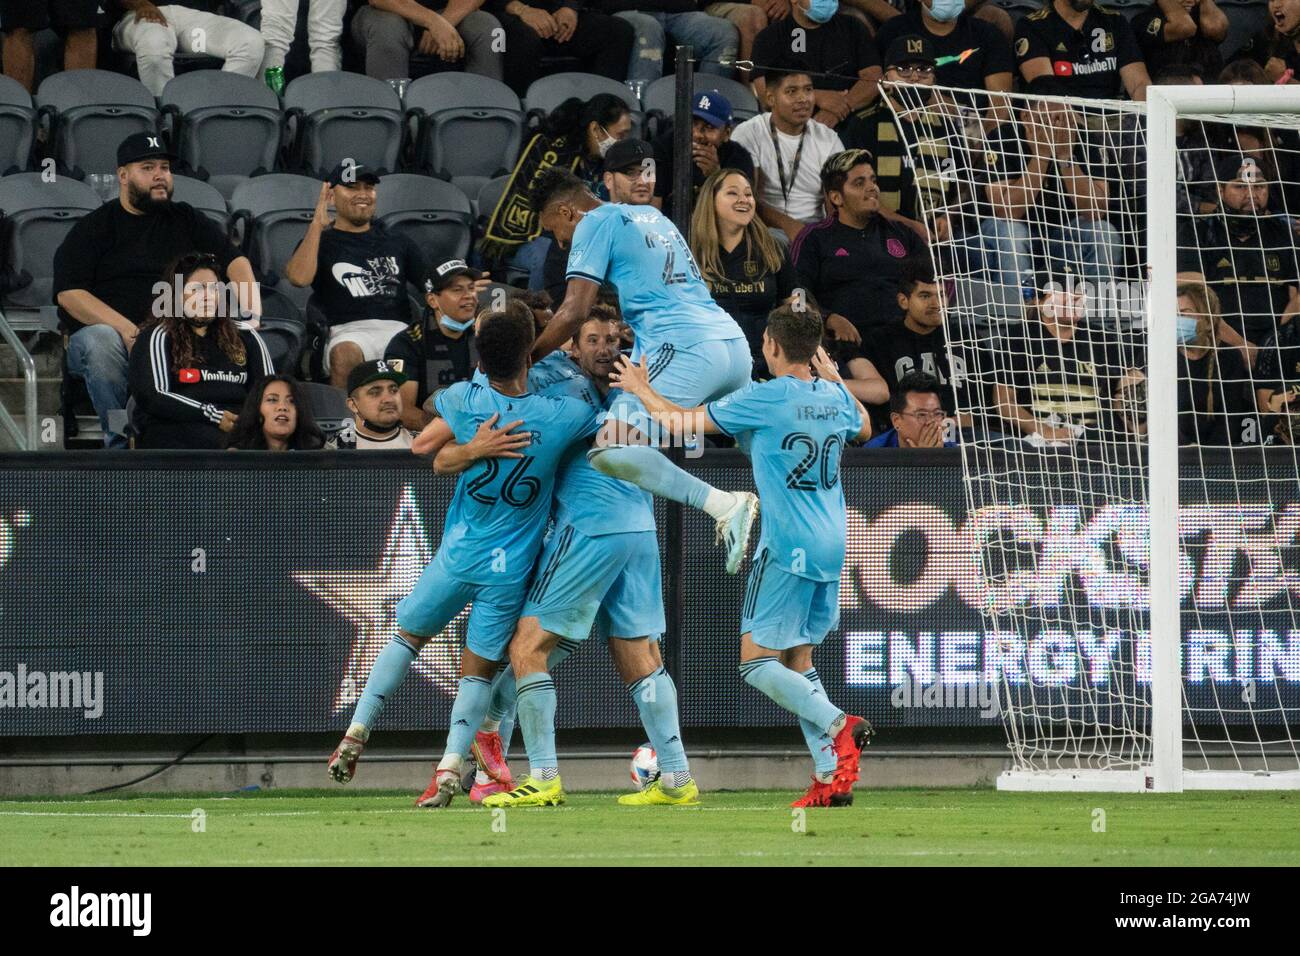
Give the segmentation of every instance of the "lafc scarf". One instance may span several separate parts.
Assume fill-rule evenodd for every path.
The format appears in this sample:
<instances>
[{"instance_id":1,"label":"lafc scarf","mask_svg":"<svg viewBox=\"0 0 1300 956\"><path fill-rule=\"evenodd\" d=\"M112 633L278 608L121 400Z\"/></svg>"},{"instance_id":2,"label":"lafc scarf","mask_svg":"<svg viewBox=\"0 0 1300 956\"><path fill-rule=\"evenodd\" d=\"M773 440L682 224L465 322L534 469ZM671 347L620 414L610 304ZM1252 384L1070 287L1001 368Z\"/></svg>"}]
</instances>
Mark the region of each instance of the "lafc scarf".
<instances>
[{"instance_id":1,"label":"lafc scarf","mask_svg":"<svg viewBox=\"0 0 1300 956\"><path fill-rule=\"evenodd\" d=\"M545 169L558 167L573 171L581 160L579 147L570 144L568 137L562 136L552 140L540 133L533 136L520 156L509 181L490 217L480 248L485 259L500 260L511 254L519 246L537 237L541 230L537 211L533 209L529 200L529 190L536 177Z\"/></svg>"}]
</instances>

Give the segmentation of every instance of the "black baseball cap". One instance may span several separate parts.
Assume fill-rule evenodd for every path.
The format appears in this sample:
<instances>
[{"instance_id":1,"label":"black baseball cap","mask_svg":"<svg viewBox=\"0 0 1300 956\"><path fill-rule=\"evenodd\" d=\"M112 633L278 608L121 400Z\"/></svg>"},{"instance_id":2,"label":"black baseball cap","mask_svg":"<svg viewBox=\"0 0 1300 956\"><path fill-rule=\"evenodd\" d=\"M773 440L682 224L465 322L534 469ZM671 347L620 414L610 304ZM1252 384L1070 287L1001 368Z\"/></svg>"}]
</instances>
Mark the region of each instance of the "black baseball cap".
<instances>
[{"instance_id":1,"label":"black baseball cap","mask_svg":"<svg viewBox=\"0 0 1300 956\"><path fill-rule=\"evenodd\" d=\"M425 293L437 293L446 288L452 280L459 276L467 276L476 281L484 277L485 273L480 272L468 266L465 260L457 258L448 260L430 267L424 283Z\"/></svg>"},{"instance_id":2,"label":"black baseball cap","mask_svg":"<svg viewBox=\"0 0 1300 956\"><path fill-rule=\"evenodd\" d=\"M379 173L364 165L350 162L341 162L330 171L327 181L331 187L342 185L352 186L360 182L368 182L372 184L378 184L380 180Z\"/></svg>"},{"instance_id":3,"label":"black baseball cap","mask_svg":"<svg viewBox=\"0 0 1300 956\"><path fill-rule=\"evenodd\" d=\"M623 172L634 167L640 168L646 159L654 160L654 150L648 142L638 139L624 139L613 144L605 156L603 168L604 172Z\"/></svg>"},{"instance_id":4,"label":"black baseball cap","mask_svg":"<svg viewBox=\"0 0 1300 956\"><path fill-rule=\"evenodd\" d=\"M916 35L905 35L897 38L888 46L884 63L886 68L913 63L920 63L933 66L935 62L934 46L928 38Z\"/></svg>"},{"instance_id":5,"label":"black baseball cap","mask_svg":"<svg viewBox=\"0 0 1300 956\"><path fill-rule=\"evenodd\" d=\"M140 132L126 137L119 145L117 151L117 163L119 167L149 159L161 158L176 161L177 157L167 144L165 137L158 133Z\"/></svg>"},{"instance_id":6,"label":"black baseball cap","mask_svg":"<svg viewBox=\"0 0 1300 956\"><path fill-rule=\"evenodd\" d=\"M1230 153L1220 157L1215 164L1216 180L1220 183L1229 183L1240 178L1245 183L1256 183L1265 181L1266 177L1263 170L1257 161L1251 157L1237 153Z\"/></svg>"},{"instance_id":7,"label":"black baseball cap","mask_svg":"<svg viewBox=\"0 0 1300 956\"><path fill-rule=\"evenodd\" d=\"M409 380L403 372L404 361L400 359L386 359L363 362L354 367L348 376L347 391L349 395L357 389L375 381L389 380L400 386Z\"/></svg>"}]
</instances>

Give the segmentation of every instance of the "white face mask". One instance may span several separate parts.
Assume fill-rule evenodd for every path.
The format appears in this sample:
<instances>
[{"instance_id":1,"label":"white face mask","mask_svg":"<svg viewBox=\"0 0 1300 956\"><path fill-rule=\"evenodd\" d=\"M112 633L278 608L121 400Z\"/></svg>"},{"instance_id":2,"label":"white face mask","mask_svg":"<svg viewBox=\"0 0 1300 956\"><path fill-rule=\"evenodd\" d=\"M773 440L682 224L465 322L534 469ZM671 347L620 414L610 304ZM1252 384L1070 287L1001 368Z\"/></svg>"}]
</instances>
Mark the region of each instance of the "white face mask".
<instances>
[{"instance_id":1,"label":"white face mask","mask_svg":"<svg viewBox=\"0 0 1300 956\"><path fill-rule=\"evenodd\" d=\"M600 156L603 158L617 141L602 126L601 128L606 137L598 141L597 146Z\"/></svg>"}]
</instances>

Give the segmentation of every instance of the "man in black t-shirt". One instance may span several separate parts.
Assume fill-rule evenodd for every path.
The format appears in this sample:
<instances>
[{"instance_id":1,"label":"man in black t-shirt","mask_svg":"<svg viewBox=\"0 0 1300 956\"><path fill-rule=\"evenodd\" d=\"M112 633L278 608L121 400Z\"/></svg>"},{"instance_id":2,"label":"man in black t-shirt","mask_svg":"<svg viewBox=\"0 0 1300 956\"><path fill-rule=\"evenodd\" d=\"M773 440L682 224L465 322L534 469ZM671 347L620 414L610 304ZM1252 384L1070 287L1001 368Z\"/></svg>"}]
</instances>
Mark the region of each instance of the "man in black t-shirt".
<instances>
[{"instance_id":1,"label":"man in black t-shirt","mask_svg":"<svg viewBox=\"0 0 1300 956\"><path fill-rule=\"evenodd\" d=\"M285 276L294 286L313 288L312 304L322 311L329 330L323 365L335 387L344 388L352 368L361 362L382 358L387 342L411 322L407 284L418 288L427 268L423 255L411 239L374 222L379 174L364 166L340 162L321 189L312 223L285 268ZM338 217L331 223L327 209L332 198Z\"/></svg>"},{"instance_id":2,"label":"man in black t-shirt","mask_svg":"<svg viewBox=\"0 0 1300 956\"><path fill-rule=\"evenodd\" d=\"M1249 58L1263 67L1269 82L1277 82L1287 70L1291 71L1290 83L1300 83L1300 0L1270 0L1268 7L1270 23L1242 47L1233 58L1244 56Z\"/></svg>"},{"instance_id":3,"label":"man in black t-shirt","mask_svg":"<svg viewBox=\"0 0 1300 956\"><path fill-rule=\"evenodd\" d=\"M863 22L847 14L837 13L821 23L810 16L811 0L792 0L789 17L770 23L754 40L754 89L761 103L765 92L764 67L788 70L800 69L810 72L815 90L815 120L833 128L876 98L881 74L880 61L870 34Z\"/></svg>"},{"instance_id":4,"label":"man in black t-shirt","mask_svg":"<svg viewBox=\"0 0 1300 956\"><path fill-rule=\"evenodd\" d=\"M126 438L110 431L107 412L125 407L128 389L128 353L136 341L137 327L154 316L155 286L167 265L178 256L195 251L213 254L237 290L240 312L252 317L261 313L260 295L251 264L213 223L187 204L172 202L173 184L170 163L174 158L157 134L138 133L124 139L117 152L120 197L78 220L55 253L53 291L62 330L69 335L67 362L69 374L84 380L103 428L106 446L126 448Z\"/></svg>"},{"instance_id":5,"label":"man in black t-shirt","mask_svg":"<svg viewBox=\"0 0 1300 956\"><path fill-rule=\"evenodd\" d=\"M945 21L934 16L932 0L915 0L906 12L882 24L877 33L877 45L883 56L897 39L907 35L923 36L930 41L935 59L935 83L943 87L1001 92L1011 91L1015 64L1010 44L997 27L963 8L957 17ZM985 98L980 97L973 102L981 106Z\"/></svg>"},{"instance_id":6,"label":"man in black t-shirt","mask_svg":"<svg viewBox=\"0 0 1300 956\"><path fill-rule=\"evenodd\" d=\"M1129 23L1123 16L1096 6L1093 0L1052 0L1049 4L1021 19L1017 25L1015 50L1023 80L1029 82L1038 77L1054 75L1062 81L1066 95L1085 98L1120 98L1125 91L1132 100L1143 100L1150 78Z\"/></svg>"},{"instance_id":7,"label":"man in black t-shirt","mask_svg":"<svg viewBox=\"0 0 1300 956\"><path fill-rule=\"evenodd\" d=\"M1137 13L1131 20L1132 28L1145 60L1150 77L1158 77L1167 69L1175 66L1192 68L1204 82L1215 83L1224 65L1218 46L1226 37L1229 27L1228 19L1213 0L1165 0Z\"/></svg>"},{"instance_id":8,"label":"man in black t-shirt","mask_svg":"<svg viewBox=\"0 0 1300 956\"><path fill-rule=\"evenodd\" d=\"M733 125L733 112L730 102L715 89L696 94L692 106L692 209L704 180L720 168L735 168L746 174L753 184L754 165L748 151L741 144L731 141L730 136ZM674 133L671 125L653 141L656 176L653 203L657 208L671 210L674 170L672 147Z\"/></svg>"},{"instance_id":9,"label":"man in black t-shirt","mask_svg":"<svg viewBox=\"0 0 1300 956\"><path fill-rule=\"evenodd\" d=\"M870 155L862 150L846 150L827 159L820 173L825 194L836 215L803 230L792 245L791 255L802 286L813 295L827 319L827 331L841 341L858 344L869 329L894 322L898 316L897 289L905 259L926 250L925 242L908 226L884 219L879 213L879 194Z\"/></svg>"},{"instance_id":10,"label":"man in black t-shirt","mask_svg":"<svg viewBox=\"0 0 1300 956\"><path fill-rule=\"evenodd\" d=\"M1254 377L1256 407L1263 415L1260 429L1265 433L1264 443L1300 444L1300 325L1292 311L1259 351Z\"/></svg>"}]
</instances>

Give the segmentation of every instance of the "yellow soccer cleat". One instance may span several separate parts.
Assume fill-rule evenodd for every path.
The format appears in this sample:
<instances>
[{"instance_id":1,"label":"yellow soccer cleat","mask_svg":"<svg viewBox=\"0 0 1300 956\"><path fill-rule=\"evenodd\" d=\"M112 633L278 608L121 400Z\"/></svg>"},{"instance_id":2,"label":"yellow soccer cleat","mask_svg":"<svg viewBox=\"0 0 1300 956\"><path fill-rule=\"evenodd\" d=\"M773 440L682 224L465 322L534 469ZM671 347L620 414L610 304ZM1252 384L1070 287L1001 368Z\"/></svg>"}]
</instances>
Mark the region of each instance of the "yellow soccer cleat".
<instances>
[{"instance_id":1,"label":"yellow soccer cleat","mask_svg":"<svg viewBox=\"0 0 1300 956\"><path fill-rule=\"evenodd\" d=\"M551 806L556 806L565 802L565 797L559 776L548 782L540 782L529 776L524 779L519 786L508 792L499 793L483 798L482 806L488 808L505 808Z\"/></svg>"},{"instance_id":2,"label":"yellow soccer cleat","mask_svg":"<svg viewBox=\"0 0 1300 956\"><path fill-rule=\"evenodd\" d=\"M692 779L685 786L673 790L663 787L661 778L656 780L639 792L623 795L618 798L618 804L628 806L649 806L654 805L677 806L699 805L699 788Z\"/></svg>"}]
</instances>

